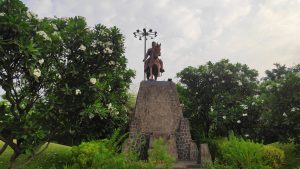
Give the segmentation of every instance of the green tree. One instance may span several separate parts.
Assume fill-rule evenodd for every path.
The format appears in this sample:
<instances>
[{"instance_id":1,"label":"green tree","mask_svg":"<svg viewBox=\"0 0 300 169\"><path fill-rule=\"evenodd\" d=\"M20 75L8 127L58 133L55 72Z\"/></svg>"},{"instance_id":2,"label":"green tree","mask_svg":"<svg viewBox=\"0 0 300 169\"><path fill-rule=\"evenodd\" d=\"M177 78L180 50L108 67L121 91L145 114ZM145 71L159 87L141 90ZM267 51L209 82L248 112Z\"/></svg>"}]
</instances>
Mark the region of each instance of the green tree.
<instances>
[{"instance_id":1,"label":"green tree","mask_svg":"<svg viewBox=\"0 0 300 169\"><path fill-rule=\"evenodd\" d=\"M258 82L257 77L258 74L256 70L250 69L247 65L238 63L234 64L230 63L229 60L224 59L215 63L209 62L196 68L194 67L187 67L176 75L180 78L180 82L177 86L181 101L184 105L183 109L184 115L190 119L192 128L192 135L196 140L213 136L221 136L228 135L228 130L233 130L237 133L246 137L256 137L255 127L260 114L258 110L260 105L260 101L257 94L258 94L257 86Z\"/></svg>"},{"instance_id":2,"label":"green tree","mask_svg":"<svg viewBox=\"0 0 300 169\"><path fill-rule=\"evenodd\" d=\"M21 154L30 154L33 158L37 153L38 148L43 144L64 135L74 141L103 137L107 134L112 132L112 128L123 126L128 119L126 107L128 100L127 90L134 72L126 67L127 60L124 55L124 38L116 27L108 28L102 25L97 25L92 29L88 27L83 17L65 18L48 18L40 19L27 9L25 5L18 0L6 0L0 2L0 85L5 92L3 97L5 104L0 105L0 139L5 143L0 152L4 151L7 146L11 147L15 153L11 156L9 168L13 167L15 159Z\"/></svg>"},{"instance_id":3,"label":"green tree","mask_svg":"<svg viewBox=\"0 0 300 169\"><path fill-rule=\"evenodd\" d=\"M262 129L261 133L263 140L267 143L273 142L280 141L286 142L291 141L298 143L300 142L300 123L299 125L300 117L300 64L290 68L287 68L285 65L275 64L275 69L265 71L267 75L264 80L260 86L261 93L261 97L264 101L264 110L262 116Z\"/></svg>"}]
</instances>

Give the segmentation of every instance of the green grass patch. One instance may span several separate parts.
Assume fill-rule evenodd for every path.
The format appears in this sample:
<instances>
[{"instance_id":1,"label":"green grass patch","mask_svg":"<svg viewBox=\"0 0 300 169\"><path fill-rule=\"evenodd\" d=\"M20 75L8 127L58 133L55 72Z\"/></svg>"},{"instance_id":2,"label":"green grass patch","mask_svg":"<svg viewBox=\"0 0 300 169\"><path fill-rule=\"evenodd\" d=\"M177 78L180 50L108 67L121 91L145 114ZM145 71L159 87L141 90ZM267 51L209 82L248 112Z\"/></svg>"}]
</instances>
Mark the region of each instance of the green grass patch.
<instances>
[{"instance_id":1,"label":"green grass patch","mask_svg":"<svg viewBox=\"0 0 300 169\"><path fill-rule=\"evenodd\" d=\"M296 167L300 167L300 152L297 153L295 149L295 145L293 144L284 144L278 143L274 143L270 145L272 145L281 149L285 152L285 159L284 164L282 168L283 169L299 169Z\"/></svg>"},{"instance_id":2,"label":"green grass patch","mask_svg":"<svg viewBox=\"0 0 300 169\"><path fill-rule=\"evenodd\" d=\"M22 155L18 158L16 163L18 167L20 166L21 168L28 169L49 169L53 168L58 169L62 169L65 164L70 162L71 158L71 147L53 143L50 143L49 147L41 154L39 155L24 167L23 165L26 160L28 156ZM8 167L8 163L9 159L13 152L9 147L8 147L4 153L0 156L0 169L5 169ZM0 148L3 144L4 143L0 141Z\"/></svg>"}]
</instances>

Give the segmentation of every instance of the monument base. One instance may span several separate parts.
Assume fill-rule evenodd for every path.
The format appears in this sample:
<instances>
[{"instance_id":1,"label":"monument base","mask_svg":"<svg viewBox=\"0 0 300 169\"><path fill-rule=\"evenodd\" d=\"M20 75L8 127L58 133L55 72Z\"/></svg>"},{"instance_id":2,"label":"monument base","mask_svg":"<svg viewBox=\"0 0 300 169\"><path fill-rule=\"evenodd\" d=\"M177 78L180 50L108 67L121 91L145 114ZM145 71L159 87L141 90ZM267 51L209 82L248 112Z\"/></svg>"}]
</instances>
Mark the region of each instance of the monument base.
<instances>
[{"instance_id":1,"label":"monument base","mask_svg":"<svg viewBox=\"0 0 300 169\"><path fill-rule=\"evenodd\" d=\"M125 149L131 148L140 153L140 159L147 159L147 155L148 149L152 147L153 139L162 138L168 143L168 152L179 161L195 161L190 163L196 163L198 156L198 150L197 146L191 137L189 123L188 119L183 117L182 110L177 93L175 82L167 81L142 81L138 93L135 110L131 120L129 138L124 148Z\"/></svg>"}]
</instances>

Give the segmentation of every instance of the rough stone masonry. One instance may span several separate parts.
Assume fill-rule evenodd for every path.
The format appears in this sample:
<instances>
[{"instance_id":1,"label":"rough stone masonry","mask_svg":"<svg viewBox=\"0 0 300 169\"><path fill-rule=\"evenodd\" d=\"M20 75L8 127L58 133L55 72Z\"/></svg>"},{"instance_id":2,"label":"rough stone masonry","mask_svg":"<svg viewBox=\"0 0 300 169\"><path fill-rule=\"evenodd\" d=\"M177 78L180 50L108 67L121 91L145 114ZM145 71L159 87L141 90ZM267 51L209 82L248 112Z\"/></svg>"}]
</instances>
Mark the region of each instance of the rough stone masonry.
<instances>
[{"instance_id":1,"label":"rough stone masonry","mask_svg":"<svg viewBox=\"0 0 300 169\"><path fill-rule=\"evenodd\" d=\"M142 81L138 93L136 104L135 111L131 119L129 138L124 147L125 150L131 148L139 152L140 156L140 159L147 159L147 150L152 146L153 140L160 137L168 142L168 152L178 160L189 160L196 161L198 157L198 150L196 144L192 141L190 131L188 119L184 118L177 93L175 83L168 81Z\"/></svg>"}]
</instances>

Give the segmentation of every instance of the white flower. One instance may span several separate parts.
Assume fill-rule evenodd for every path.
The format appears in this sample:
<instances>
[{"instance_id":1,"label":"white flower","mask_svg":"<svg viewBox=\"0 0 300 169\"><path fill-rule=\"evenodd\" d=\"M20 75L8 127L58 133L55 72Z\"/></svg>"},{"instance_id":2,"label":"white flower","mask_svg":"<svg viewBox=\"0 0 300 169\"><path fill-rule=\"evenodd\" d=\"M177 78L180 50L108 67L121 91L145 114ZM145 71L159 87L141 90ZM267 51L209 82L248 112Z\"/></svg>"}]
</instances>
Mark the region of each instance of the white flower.
<instances>
[{"instance_id":1,"label":"white flower","mask_svg":"<svg viewBox=\"0 0 300 169\"><path fill-rule=\"evenodd\" d=\"M30 18L30 20L33 16L30 11L26 11L28 12L26 13L28 18Z\"/></svg>"},{"instance_id":2,"label":"white flower","mask_svg":"<svg viewBox=\"0 0 300 169\"><path fill-rule=\"evenodd\" d=\"M108 104L108 109L111 110L113 108L111 103Z\"/></svg>"},{"instance_id":3,"label":"white flower","mask_svg":"<svg viewBox=\"0 0 300 169\"><path fill-rule=\"evenodd\" d=\"M106 54L106 53L111 54L113 52L110 48L106 47L103 52Z\"/></svg>"},{"instance_id":4,"label":"white flower","mask_svg":"<svg viewBox=\"0 0 300 169\"><path fill-rule=\"evenodd\" d=\"M242 116L244 117L249 115L247 113L243 113Z\"/></svg>"},{"instance_id":5,"label":"white flower","mask_svg":"<svg viewBox=\"0 0 300 169\"><path fill-rule=\"evenodd\" d=\"M100 51L96 51L98 50L94 51L94 53L95 55L100 54ZM91 55L93 54L91 53L90 53Z\"/></svg>"},{"instance_id":6,"label":"white flower","mask_svg":"<svg viewBox=\"0 0 300 169\"><path fill-rule=\"evenodd\" d=\"M226 118L225 114L224 116L221 117L225 120Z\"/></svg>"},{"instance_id":7,"label":"white flower","mask_svg":"<svg viewBox=\"0 0 300 169\"><path fill-rule=\"evenodd\" d=\"M89 118L91 119L94 118L94 114L89 114Z\"/></svg>"},{"instance_id":8,"label":"white flower","mask_svg":"<svg viewBox=\"0 0 300 169\"><path fill-rule=\"evenodd\" d=\"M37 15L30 11L26 11L28 12L26 14L29 19L31 19L35 17L37 17Z\"/></svg>"},{"instance_id":9,"label":"white flower","mask_svg":"<svg viewBox=\"0 0 300 169\"><path fill-rule=\"evenodd\" d=\"M111 91L111 86L108 86L108 91Z\"/></svg>"},{"instance_id":10,"label":"white flower","mask_svg":"<svg viewBox=\"0 0 300 169\"><path fill-rule=\"evenodd\" d=\"M241 120L237 120L237 123L240 124L241 122Z\"/></svg>"},{"instance_id":11,"label":"white flower","mask_svg":"<svg viewBox=\"0 0 300 169\"><path fill-rule=\"evenodd\" d=\"M245 137L249 137L249 134L245 134Z\"/></svg>"},{"instance_id":12,"label":"white flower","mask_svg":"<svg viewBox=\"0 0 300 169\"><path fill-rule=\"evenodd\" d=\"M59 33L56 31L51 34L54 36L59 36Z\"/></svg>"},{"instance_id":13,"label":"white flower","mask_svg":"<svg viewBox=\"0 0 300 169\"><path fill-rule=\"evenodd\" d=\"M51 24L54 30L58 30L57 26L55 24Z\"/></svg>"},{"instance_id":14,"label":"white flower","mask_svg":"<svg viewBox=\"0 0 300 169\"><path fill-rule=\"evenodd\" d=\"M282 116L287 117L287 114L285 113L282 114L284 115Z\"/></svg>"},{"instance_id":15,"label":"white flower","mask_svg":"<svg viewBox=\"0 0 300 169\"><path fill-rule=\"evenodd\" d=\"M51 37L50 39L47 34L43 31L37 31L36 33L41 36L46 40L51 41Z\"/></svg>"},{"instance_id":16,"label":"white flower","mask_svg":"<svg viewBox=\"0 0 300 169\"><path fill-rule=\"evenodd\" d=\"M68 20L69 22L69 17L62 17L61 19L67 22Z\"/></svg>"},{"instance_id":17,"label":"white flower","mask_svg":"<svg viewBox=\"0 0 300 169\"><path fill-rule=\"evenodd\" d=\"M94 43L91 45L94 49L96 46L96 44Z\"/></svg>"},{"instance_id":18,"label":"white flower","mask_svg":"<svg viewBox=\"0 0 300 169\"><path fill-rule=\"evenodd\" d=\"M267 85L266 88L267 90L271 90L272 88L272 86L271 85Z\"/></svg>"},{"instance_id":19,"label":"white flower","mask_svg":"<svg viewBox=\"0 0 300 169\"><path fill-rule=\"evenodd\" d=\"M96 84L97 80L94 78L90 78L90 83L94 84L92 85Z\"/></svg>"},{"instance_id":20,"label":"white flower","mask_svg":"<svg viewBox=\"0 0 300 169\"><path fill-rule=\"evenodd\" d=\"M222 79L222 83L225 83L224 79L223 81Z\"/></svg>"},{"instance_id":21,"label":"white flower","mask_svg":"<svg viewBox=\"0 0 300 169\"><path fill-rule=\"evenodd\" d=\"M40 59L38 62L42 65L44 63L44 59Z\"/></svg>"},{"instance_id":22,"label":"white flower","mask_svg":"<svg viewBox=\"0 0 300 169\"><path fill-rule=\"evenodd\" d=\"M80 95L81 93L82 92L78 89L75 90L75 95Z\"/></svg>"},{"instance_id":23,"label":"white flower","mask_svg":"<svg viewBox=\"0 0 300 169\"><path fill-rule=\"evenodd\" d=\"M5 101L4 104L6 107L10 107L11 105L11 103L7 101Z\"/></svg>"},{"instance_id":24,"label":"white flower","mask_svg":"<svg viewBox=\"0 0 300 169\"><path fill-rule=\"evenodd\" d=\"M41 76L41 72L40 69L34 69L33 74L34 76L39 77Z\"/></svg>"},{"instance_id":25,"label":"white flower","mask_svg":"<svg viewBox=\"0 0 300 169\"><path fill-rule=\"evenodd\" d=\"M278 83L276 85L277 89L278 88L282 87L282 85Z\"/></svg>"},{"instance_id":26,"label":"white flower","mask_svg":"<svg viewBox=\"0 0 300 169\"><path fill-rule=\"evenodd\" d=\"M109 47L109 46L113 45L112 42L108 41L110 42L106 42L105 45L105 46Z\"/></svg>"},{"instance_id":27,"label":"white flower","mask_svg":"<svg viewBox=\"0 0 300 169\"><path fill-rule=\"evenodd\" d=\"M61 80L61 75L60 74L56 74L59 80L60 78Z\"/></svg>"},{"instance_id":28,"label":"white flower","mask_svg":"<svg viewBox=\"0 0 300 169\"><path fill-rule=\"evenodd\" d=\"M185 105L182 103L179 105L182 107Z\"/></svg>"},{"instance_id":29,"label":"white flower","mask_svg":"<svg viewBox=\"0 0 300 169\"><path fill-rule=\"evenodd\" d=\"M115 65L115 62L114 61L110 61L109 64L110 65Z\"/></svg>"},{"instance_id":30,"label":"white flower","mask_svg":"<svg viewBox=\"0 0 300 169\"><path fill-rule=\"evenodd\" d=\"M4 16L6 14L2 12L1 14L0 12L0 16Z\"/></svg>"},{"instance_id":31,"label":"white flower","mask_svg":"<svg viewBox=\"0 0 300 169\"><path fill-rule=\"evenodd\" d=\"M291 112L295 112L295 111L299 110L299 108L293 107L291 110Z\"/></svg>"},{"instance_id":32,"label":"white flower","mask_svg":"<svg viewBox=\"0 0 300 169\"><path fill-rule=\"evenodd\" d=\"M238 81L238 85L241 86L242 86L242 82L240 81Z\"/></svg>"},{"instance_id":33,"label":"white flower","mask_svg":"<svg viewBox=\"0 0 300 169\"><path fill-rule=\"evenodd\" d=\"M210 110L211 112L214 111L213 107L211 105Z\"/></svg>"},{"instance_id":34,"label":"white flower","mask_svg":"<svg viewBox=\"0 0 300 169\"><path fill-rule=\"evenodd\" d=\"M84 45L80 45L79 50L85 51L86 49L86 48Z\"/></svg>"},{"instance_id":35,"label":"white flower","mask_svg":"<svg viewBox=\"0 0 300 169\"><path fill-rule=\"evenodd\" d=\"M100 41L98 41L97 44L100 44L98 45L103 46L103 43Z\"/></svg>"},{"instance_id":36,"label":"white flower","mask_svg":"<svg viewBox=\"0 0 300 169\"><path fill-rule=\"evenodd\" d=\"M248 108L248 106L244 104L239 105L245 110L249 109Z\"/></svg>"},{"instance_id":37,"label":"white flower","mask_svg":"<svg viewBox=\"0 0 300 169\"><path fill-rule=\"evenodd\" d=\"M71 51L70 49L66 49L65 51L68 55L69 53L70 55Z\"/></svg>"}]
</instances>

